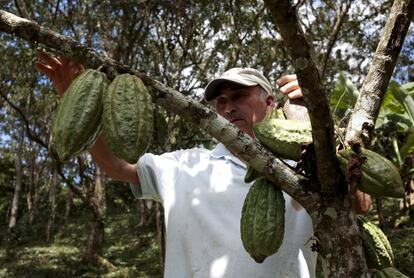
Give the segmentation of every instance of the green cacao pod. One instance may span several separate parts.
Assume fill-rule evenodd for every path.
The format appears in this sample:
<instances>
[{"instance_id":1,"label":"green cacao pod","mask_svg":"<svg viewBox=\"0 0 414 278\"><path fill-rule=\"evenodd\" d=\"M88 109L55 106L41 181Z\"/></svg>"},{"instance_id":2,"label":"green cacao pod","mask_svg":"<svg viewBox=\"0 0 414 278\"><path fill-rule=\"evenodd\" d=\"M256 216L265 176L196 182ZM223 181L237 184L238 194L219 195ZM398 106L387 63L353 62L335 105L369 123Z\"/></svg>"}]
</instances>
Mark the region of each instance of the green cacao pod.
<instances>
[{"instance_id":1,"label":"green cacao pod","mask_svg":"<svg viewBox=\"0 0 414 278\"><path fill-rule=\"evenodd\" d=\"M404 196L404 188L403 183L397 168L396 168L392 162L379 154L361 147L361 153L367 160L361 165L362 175L358 187L362 191L376 197L394 197L398 198ZM337 156L339 160L341 170L345 176L349 173L347 168L348 161L355 153L350 149L345 149L340 151L339 151Z\"/></svg>"},{"instance_id":2,"label":"green cacao pod","mask_svg":"<svg viewBox=\"0 0 414 278\"><path fill-rule=\"evenodd\" d=\"M254 260L259 263L263 262L265 258L277 252L282 243L284 235L284 227L285 203L282 191L268 181L263 177L259 177L251 187L244 202L241 218L241 237L244 247Z\"/></svg>"},{"instance_id":3,"label":"green cacao pod","mask_svg":"<svg viewBox=\"0 0 414 278\"><path fill-rule=\"evenodd\" d=\"M67 161L85 151L95 142L102 128L103 94L107 87L108 81L105 74L96 70L87 69L73 81L64 95L61 102L58 107L52 125L52 130L51 146L57 153L61 161Z\"/></svg>"},{"instance_id":4,"label":"green cacao pod","mask_svg":"<svg viewBox=\"0 0 414 278\"><path fill-rule=\"evenodd\" d=\"M153 105L150 94L141 80L136 76L129 74L122 74L116 76L109 86L104 98L104 110L103 115L105 139L108 145L115 155L131 163L135 163L138 159L147 149L152 140L153 134Z\"/></svg>"},{"instance_id":5,"label":"green cacao pod","mask_svg":"<svg viewBox=\"0 0 414 278\"><path fill-rule=\"evenodd\" d=\"M376 272L373 276L373 278L410 278L399 271L395 268L391 267L386 267L388 268L385 268L380 271Z\"/></svg>"},{"instance_id":6,"label":"green cacao pod","mask_svg":"<svg viewBox=\"0 0 414 278\"><path fill-rule=\"evenodd\" d=\"M363 216L359 215L357 218L358 225L360 229L366 259L368 268L380 270L394 265L394 257L392 249L390 244L387 238L380 228L373 223L364 218Z\"/></svg>"},{"instance_id":7,"label":"green cacao pod","mask_svg":"<svg viewBox=\"0 0 414 278\"><path fill-rule=\"evenodd\" d=\"M264 120L253 125L253 132L257 139L274 153L282 158L298 161L300 158L302 150L302 146L312 142L312 133L310 121L292 120L286 120L279 117L278 112L274 113L269 113Z\"/></svg>"}]
</instances>

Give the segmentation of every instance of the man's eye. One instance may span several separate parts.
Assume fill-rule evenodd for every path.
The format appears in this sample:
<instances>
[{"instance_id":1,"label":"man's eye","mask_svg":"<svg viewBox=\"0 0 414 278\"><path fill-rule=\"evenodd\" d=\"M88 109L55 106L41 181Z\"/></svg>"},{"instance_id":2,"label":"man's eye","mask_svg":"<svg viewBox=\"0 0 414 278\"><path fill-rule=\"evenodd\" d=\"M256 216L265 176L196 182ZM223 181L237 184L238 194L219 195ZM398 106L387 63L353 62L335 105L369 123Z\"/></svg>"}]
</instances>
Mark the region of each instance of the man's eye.
<instances>
[{"instance_id":1,"label":"man's eye","mask_svg":"<svg viewBox=\"0 0 414 278\"><path fill-rule=\"evenodd\" d=\"M233 98L233 102L234 101L240 100L243 96L242 94L238 94L234 96L233 96L232 100Z\"/></svg>"},{"instance_id":2,"label":"man's eye","mask_svg":"<svg viewBox=\"0 0 414 278\"><path fill-rule=\"evenodd\" d=\"M225 104L225 101L220 99L218 99L217 101L216 99L215 106L217 107L221 106Z\"/></svg>"}]
</instances>

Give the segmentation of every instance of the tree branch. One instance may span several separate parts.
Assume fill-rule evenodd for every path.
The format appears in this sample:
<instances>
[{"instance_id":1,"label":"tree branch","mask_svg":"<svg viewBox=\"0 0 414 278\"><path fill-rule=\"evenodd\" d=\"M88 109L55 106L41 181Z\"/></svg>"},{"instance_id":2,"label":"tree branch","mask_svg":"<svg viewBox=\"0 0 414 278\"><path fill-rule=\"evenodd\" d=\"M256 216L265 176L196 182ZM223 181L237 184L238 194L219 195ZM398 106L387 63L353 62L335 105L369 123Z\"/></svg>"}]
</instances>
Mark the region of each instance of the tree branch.
<instances>
[{"instance_id":1,"label":"tree branch","mask_svg":"<svg viewBox=\"0 0 414 278\"><path fill-rule=\"evenodd\" d=\"M323 64L321 72L321 76L324 77L329 59L331 53L334 45L338 38L339 31L340 31L343 24L347 16L347 14L352 2L352 0L348 0L348 1L342 4L341 10L338 15L336 19L335 23L331 30L329 39L326 52L324 57Z\"/></svg>"},{"instance_id":2,"label":"tree branch","mask_svg":"<svg viewBox=\"0 0 414 278\"><path fill-rule=\"evenodd\" d=\"M304 96L304 100L308 109L312 127L312 131L315 148L318 180L321 185L321 193L333 194L338 191L337 184L339 184L340 175L335 153L334 134L334 124L329 105L328 99L322 84L321 77L315 62L313 46L307 40L299 23L295 8L291 5L289 0L265 0L265 3L272 16L275 25L279 31L285 44L294 67Z\"/></svg>"},{"instance_id":3,"label":"tree branch","mask_svg":"<svg viewBox=\"0 0 414 278\"><path fill-rule=\"evenodd\" d=\"M69 58L76 60L89 67L96 68L103 65L103 70L107 70L107 74L110 79L116 73L131 73L141 78L145 85L149 88L154 101L165 109L181 116L207 132L224 144L229 149L236 153L256 170L262 173L270 180L277 185L301 204L310 213L317 210L320 202L318 194L310 192L301 186L306 183L304 179L286 166L269 151L262 146L258 141L251 138L225 119L193 99L187 97L142 73L137 71L130 67L121 64L109 58L98 54L91 49L82 45L78 42L37 24L4 11L0 11L0 31L12 34L28 41L40 43L56 50Z\"/></svg>"},{"instance_id":4,"label":"tree branch","mask_svg":"<svg viewBox=\"0 0 414 278\"><path fill-rule=\"evenodd\" d=\"M358 142L366 146L370 142L376 119L379 112L381 101L384 96L395 66L411 21L413 20L414 8L414 0L395 0L391 10L382 35L372 61L371 66L362 86L353 112L347 127L345 139L346 143L353 142Z\"/></svg>"},{"instance_id":5,"label":"tree branch","mask_svg":"<svg viewBox=\"0 0 414 278\"><path fill-rule=\"evenodd\" d=\"M30 128L29 121L26 116L22 109L21 109L15 104L2 92L0 92L0 96L20 115L23 122L24 123L27 135L31 140L36 142L47 149L48 149L48 147L46 143L31 129Z\"/></svg>"}]
</instances>

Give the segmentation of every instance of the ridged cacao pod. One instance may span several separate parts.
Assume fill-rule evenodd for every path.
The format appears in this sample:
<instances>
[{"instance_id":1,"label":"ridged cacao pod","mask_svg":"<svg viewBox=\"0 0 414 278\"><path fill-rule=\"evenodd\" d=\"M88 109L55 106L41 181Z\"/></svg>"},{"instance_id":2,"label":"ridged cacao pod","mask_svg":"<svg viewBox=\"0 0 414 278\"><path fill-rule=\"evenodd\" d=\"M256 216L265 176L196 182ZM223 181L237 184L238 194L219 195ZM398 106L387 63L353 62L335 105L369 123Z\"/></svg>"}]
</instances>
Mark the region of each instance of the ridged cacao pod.
<instances>
[{"instance_id":1,"label":"ridged cacao pod","mask_svg":"<svg viewBox=\"0 0 414 278\"><path fill-rule=\"evenodd\" d=\"M146 151L152 140L153 134L153 105L150 94L141 80L136 76L129 74L122 74L116 76L109 86L104 98L104 110L103 114L104 130L106 142L115 155L131 163L135 163L142 154Z\"/></svg>"},{"instance_id":2,"label":"ridged cacao pod","mask_svg":"<svg viewBox=\"0 0 414 278\"><path fill-rule=\"evenodd\" d=\"M395 268L391 267L386 267L388 268L385 268L380 271L376 272L373 276L373 278L410 278L399 271Z\"/></svg>"},{"instance_id":3,"label":"ridged cacao pod","mask_svg":"<svg viewBox=\"0 0 414 278\"><path fill-rule=\"evenodd\" d=\"M363 216L359 215L357 218L357 222L360 229L366 259L368 268L380 270L394 265L394 257L392 249L390 244L387 238L380 228L373 223L364 218Z\"/></svg>"},{"instance_id":4,"label":"ridged cacao pod","mask_svg":"<svg viewBox=\"0 0 414 278\"><path fill-rule=\"evenodd\" d=\"M312 131L310 122L298 120L288 120L280 118L279 112L269 113L264 120L253 125L253 132L257 139L265 146L274 153L282 158L298 161L300 158L302 150L302 146L312 143Z\"/></svg>"},{"instance_id":5,"label":"ridged cacao pod","mask_svg":"<svg viewBox=\"0 0 414 278\"><path fill-rule=\"evenodd\" d=\"M257 263L261 263L269 256L277 252L282 243L284 235L284 225L285 203L282 191L275 186L263 177L259 177L251 187L244 202L241 218L241 238L245 249Z\"/></svg>"},{"instance_id":6,"label":"ridged cacao pod","mask_svg":"<svg viewBox=\"0 0 414 278\"><path fill-rule=\"evenodd\" d=\"M361 153L367 160L361 165L362 175L358 187L362 191L376 197L394 197L399 198L404 196L404 188L403 183L397 168L396 168L392 162L379 154L361 147ZM341 170L345 176L348 172L347 166L348 161L355 153L350 149L346 149L339 151L337 156L339 160Z\"/></svg>"},{"instance_id":7,"label":"ridged cacao pod","mask_svg":"<svg viewBox=\"0 0 414 278\"><path fill-rule=\"evenodd\" d=\"M96 140L102 128L103 94L107 87L108 81L105 74L96 70L87 69L73 81L63 97L61 102L58 107L52 125L52 133L51 146L57 153L61 161L67 161L88 149Z\"/></svg>"}]
</instances>

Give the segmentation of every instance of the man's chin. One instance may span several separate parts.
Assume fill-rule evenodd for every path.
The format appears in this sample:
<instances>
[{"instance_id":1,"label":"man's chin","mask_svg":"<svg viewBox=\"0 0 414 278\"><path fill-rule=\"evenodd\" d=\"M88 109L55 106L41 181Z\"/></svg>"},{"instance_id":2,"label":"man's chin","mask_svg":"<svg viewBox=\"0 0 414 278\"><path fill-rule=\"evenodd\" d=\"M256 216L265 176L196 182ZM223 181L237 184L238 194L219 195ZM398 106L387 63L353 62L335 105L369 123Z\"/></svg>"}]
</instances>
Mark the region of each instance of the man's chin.
<instances>
[{"instance_id":1,"label":"man's chin","mask_svg":"<svg viewBox=\"0 0 414 278\"><path fill-rule=\"evenodd\" d=\"M251 128L246 127L246 125L244 121L235 121L233 124L236 126L242 131L250 135L252 134Z\"/></svg>"}]
</instances>

